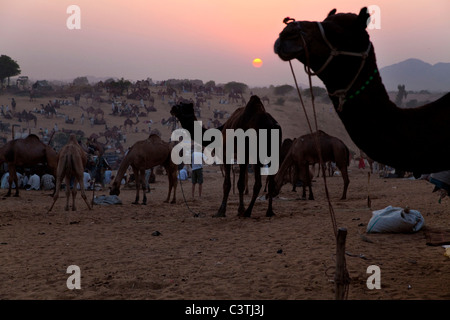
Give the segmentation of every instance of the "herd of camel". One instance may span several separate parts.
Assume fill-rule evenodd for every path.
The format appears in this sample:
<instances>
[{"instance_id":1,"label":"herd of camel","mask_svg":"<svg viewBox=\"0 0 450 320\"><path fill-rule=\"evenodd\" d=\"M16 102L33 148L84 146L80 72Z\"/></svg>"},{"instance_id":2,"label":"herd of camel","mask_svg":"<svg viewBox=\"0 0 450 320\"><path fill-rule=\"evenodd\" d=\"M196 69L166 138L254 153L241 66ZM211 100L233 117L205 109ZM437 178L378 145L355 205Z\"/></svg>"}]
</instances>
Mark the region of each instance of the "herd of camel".
<instances>
[{"instance_id":1,"label":"herd of camel","mask_svg":"<svg viewBox=\"0 0 450 320\"><path fill-rule=\"evenodd\" d=\"M370 15L364 7L359 14L338 14L333 9L323 22L297 21L291 18L284 19L286 26L275 43L274 51L284 62L296 59L303 63L309 75L317 75L324 83L338 115L355 144L372 159L397 169L412 172L416 176L450 169L450 154L445 147L450 137L450 93L446 94L438 100L417 108L400 109L389 98L378 71L374 49L365 28ZM350 157L348 149L342 141L319 130L292 140L288 139L282 140L282 126L265 110L262 100L254 94L245 106L237 109L219 129L226 146L226 129L254 129L257 133L260 129L279 130L280 141L278 151L268 144L269 153L274 152L280 156L281 165L276 175L268 175L268 205L266 216L273 216L272 200L280 191L288 176L290 181L302 180L304 186L310 187L310 199L312 195L309 165L320 162L334 161L342 174L344 187L341 199L345 199L349 182L347 170ZM10 141L0 149L0 163L7 161L10 174L10 187L7 195L11 195L11 186L13 181L18 185L14 167L46 162L57 178L56 189L50 211L58 198L58 193L62 180L66 178L66 189L67 201L65 209L69 209L69 187L70 177L81 182L87 156L74 137L57 153L50 147L42 143L37 136L31 135L26 138ZM146 203L144 171L161 164L165 167L169 182L168 203L173 188L172 204L176 202L177 167L171 160L172 143L162 141L158 135L150 135L147 139L135 143L123 160L113 183L110 194L120 194L120 181L130 165L136 178L136 204L139 200L140 185L143 192L143 203ZM260 169L263 165L259 162L254 165L254 182L252 198L246 209L244 204L245 178L249 162L240 164L238 184L239 196L238 216L249 217L262 186ZM170 113L177 118L183 128L193 135L196 118L193 103L180 103L173 106ZM216 216L225 216L228 198L231 187L231 164L224 164L223 197ZM82 183L80 183L82 196L90 210ZM74 188L72 210L75 210L76 187Z\"/></svg>"}]
</instances>

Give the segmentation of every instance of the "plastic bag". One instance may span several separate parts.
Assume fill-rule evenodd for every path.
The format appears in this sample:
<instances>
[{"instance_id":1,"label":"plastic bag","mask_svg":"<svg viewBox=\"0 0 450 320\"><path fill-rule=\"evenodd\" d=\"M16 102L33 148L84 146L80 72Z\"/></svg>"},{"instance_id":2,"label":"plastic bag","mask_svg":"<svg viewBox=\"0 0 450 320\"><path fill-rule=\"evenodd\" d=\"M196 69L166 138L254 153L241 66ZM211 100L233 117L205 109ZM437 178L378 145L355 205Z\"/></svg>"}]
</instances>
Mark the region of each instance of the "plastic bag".
<instances>
[{"instance_id":1,"label":"plastic bag","mask_svg":"<svg viewBox=\"0 0 450 320\"><path fill-rule=\"evenodd\" d=\"M94 198L93 200L94 204L99 205L107 205L122 204L122 202L118 196L116 195L112 195L108 196L104 195L100 195L100 196Z\"/></svg>"},{"instance_id":2,"label":"plastic bag","mask_svg":"<svg viewBox=\"0 0 450 320\"><path fill-rule=\"evenodd\" d=\"M407 233L416 232L420 230L424 224L424 219L420 212L416 210L405 209L397 207L388 206L386 208L372 212L372 217L367 226L367 233Z\"/></svg>"}]
</instances>

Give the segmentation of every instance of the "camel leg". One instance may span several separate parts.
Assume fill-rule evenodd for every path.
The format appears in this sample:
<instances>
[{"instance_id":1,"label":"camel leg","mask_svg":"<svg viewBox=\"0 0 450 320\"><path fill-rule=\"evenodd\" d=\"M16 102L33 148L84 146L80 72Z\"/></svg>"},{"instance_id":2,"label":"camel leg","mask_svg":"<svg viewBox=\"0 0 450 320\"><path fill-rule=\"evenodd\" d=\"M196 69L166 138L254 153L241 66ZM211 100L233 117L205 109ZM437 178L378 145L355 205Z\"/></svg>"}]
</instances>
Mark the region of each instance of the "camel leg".
<instances>
[{"instance_id":1,"label":"camel leg","mask_svg":"<svg viewBox=\"0 0 450 320\"><path fill-rule=\"evenodd\" d=\"M306 186L304 182L303 181L302 190L302 199L305 200L306 200Z\"/></svg>"},{"instance_id":2,"label":"camel leg","mask_svg":"<svg viewBox=\"0 0 450 320\"><path fill-rule=\"evenodd\" d=\"M350 181L348 175L347 167L346 165L342 165L339 169L341 171L342 177L344 181L344 186L343 193L341 199L341 200L345 200L346 198L347 191L348 187Z\"/></svg>"},{"instance_id":3,"label":"camel leg","mask_svg":"<svg viewBox=\"0 0 450 320\"><path fill-rule=\"evenodd\" d=\"M70 192L70 177L66 176L65 181L66 186L65 187L66 200L65 211L67 211L69 210ZM77 180L75 178L73 185L73 189L76 189L77 184Z\"/></svg>"},{"instance_id":4,"label":"camel leg","mask_svg":"<svg viewBox=\"0 0 450 320\"><path fill-rule=\"evenodd\" d=\"M12 170L14 168L10 167L9 171L8 182L9 186L8 187L8 191L6 195L6 197L10 197L11 196L12 184L13 183Z\"/></svg>"},{"instance_id":5,"label":"camel leg","mask_svg":"<svg viewBox=\"0 0 450 320\"><path fill-rule=\"evenodd\" d=\"M245 173L245 190L244 194L247 195L249 193L248 182L248 166L246 166Z\"/></svg>"},{"instance_id":6,"label":"camel leg","mask_svg":"<svg viewBox=\"0 0 450 320\"><path fill-rule=\"evenodd\" d=\"M244 214L245 217L250 217L252 212L253 207L257 197L262 187L261 176L260 170L261 166L254 166L255 182L253 188L253 193L251 201Z\"/></svg>"},{"instance_id":7,"label":"camel leg","mask_svg":"<svg viewBox=\"0 0 450 320\"><path fill-rule=\"evenodd\" d=\"M247 169L247 165L245 164L240 164L239 167L240 168L239 173L238 183L237 183L239 194L239 199L238 216L243 216L245 211L244 201L245 183L245 173Z\"/></svg>"},{"instance_id":8,"label":"camel leg","mask_svg":"<svg viewBox=\"0 0 450 320\"><path fill-rule=\"evenodd\" d=\"M61 178L59 177L57 177L57 180L55 186L55 191L53 197L53 202L51 206L47 212L47 214L51 211L59 196L59 193L61 185ZM67 186L66 187L67 189Z\"/></svg>"},{"instance_id":9,"label":"camel leg","mask_svg":"<svg viewBox=\"0 0 450 320\"><path fill-rule=\"evenodd\" d=\"M19 195L19 186L17 173L15 167L14 168L14 173L13 178L15 185L15 191L16 189L14 196L14 197L18 197Z\"/></svg>"},{"instance_id":10,"label":"camel leg","mask_svg":"<svg viewBox=\"0 0 450 320\"><path fill-rule=\"evenodd\" d=\"M81 196L85 202L89 210L92 210L92 208L87 198L84 186L83 182L82 184L83 179L83 175L80 175L79 177L79 181L81 181L80 186ZM74 201L75 201L75 195L74 197ZM74 202L74 207L75 207L75 203ZM76 193L75 194L76 196Z\"/></svg>"},{"instance_id":11,"label":"camel leg","mask_svg":"<svg viewBox=\"0 0 450 320\"><path fill-rule=\"evenodd\" d=\"M226 210L229 193L231 189L231 176L230 178L231 170L231 165L229 164L224 164L225 174L225 176L223 186L223 197L221 205L218 211L213 217L225 217Z\"/></svg>"},{"instance_id":12,"label":"camel leg","mask_svg":"<svg viewBox=\"0 0 450 320\"><path fill-rule=\"evenodd\" d=\"M134 175L135 179L136 189L136 194L135 201L131 204L139 204L139 172L136 168L132 168L133 170Z\"/></svg>"},{"instance_id":13,"label":"camel leg","mask_svg":"<svg viewBox=\"0 0 450 320\"><path fill-rule=\"evenodd\" d=\"M76 184L75 182L74 186L71 191L72 197L72 211L76 211L76 201L75 203L77 192ZM85 187L84 186L83 180L81 180L75 179L78 180L80 183L80 189ZM68 209L69 196L67 199L67 211ZM67 195L67 192L66 193Z\"/></svg>"},{"instance_id":14,"label":"camel leg","mask_svg":"<svg viewBox=\"0 0 450 320\"><path fill-rule=\"evenodd\" d=\"M138 179L137 180L137 187L139 191L139 183L142 187L143 195L143 198L142 205L146 205L147 203L146 191L145 176L145 170L140 170Z\"/></svg>"},{"instance_id":15,"label":"camel leg","mask_svg":"<svg viewBox=\"0 0 450 320\"><path fill-rule=\"evenodd\" d=\"M172 190L173 188L173 197L171 202L169 203L173 204L176 203L176 197L177 177L177 170L173 170L173 166L172 168L169 164L166 168L167 174L168 174L169 188L167 198L165 202L169 202L170 196Z\"/></svg>"},{"instance_id":16,"label":"camel leg","mask_svg":"<svg viewBox=\"0 0 450 320\"><path fill-rule=\"evenodd\" d=\"M273 201L272 195L274 191L275 187L275 182L274 175L270 175L269 177L268 175L266 180L268 185L269 194L268 192L269 199L268 210L267 208L266 215L268 217L270 217L275 215L273 211L272 204L272 199Z\"/></svg>"},{"instance_id":17,"label":"camel leg","mask_svg":"<svg viewBox=\"0 0 450 320\"><path fill-rule=\"evenodd\" d=\"M310 200L314 200L314 196L313 194L311 182L308 187L309 187L309 197L308 199Z\"/></svg>"},{"instance_id":18,"label":"camel leg","mask_svg":"<svg viewBox=\"0 0 450 320\"><path fill-rule=\"evenodd\" d=\"M11 196L11 192L13 183L17 184L16 185L16 192L14 196L16 197L19 196L18 183L17 175L16 170L14 165L8 164L10 165L9 170L9 174L8 181L9 185L7 195L6 193L6 197L7 197Z\"/></svg>"}]
</instances>

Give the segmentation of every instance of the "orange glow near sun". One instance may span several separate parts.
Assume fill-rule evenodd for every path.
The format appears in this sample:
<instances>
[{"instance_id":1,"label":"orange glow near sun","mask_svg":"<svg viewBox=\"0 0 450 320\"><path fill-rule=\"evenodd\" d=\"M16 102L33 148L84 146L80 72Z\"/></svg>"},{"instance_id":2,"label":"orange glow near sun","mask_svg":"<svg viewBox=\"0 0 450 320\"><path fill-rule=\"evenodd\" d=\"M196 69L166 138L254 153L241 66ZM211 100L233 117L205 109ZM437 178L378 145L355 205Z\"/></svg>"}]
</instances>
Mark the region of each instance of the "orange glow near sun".
<instances>
[{"instance_id":1,"label":"orange glow near sun","mask_svg":"<svg viewBox=\"0 0 450 320\"><path fill-rule=\"evenodd\" d=\"M257 58L255 58L252 63L255 68L257 68L261 67L263 63L261 59Z\"/></svg>"}]
</instances>

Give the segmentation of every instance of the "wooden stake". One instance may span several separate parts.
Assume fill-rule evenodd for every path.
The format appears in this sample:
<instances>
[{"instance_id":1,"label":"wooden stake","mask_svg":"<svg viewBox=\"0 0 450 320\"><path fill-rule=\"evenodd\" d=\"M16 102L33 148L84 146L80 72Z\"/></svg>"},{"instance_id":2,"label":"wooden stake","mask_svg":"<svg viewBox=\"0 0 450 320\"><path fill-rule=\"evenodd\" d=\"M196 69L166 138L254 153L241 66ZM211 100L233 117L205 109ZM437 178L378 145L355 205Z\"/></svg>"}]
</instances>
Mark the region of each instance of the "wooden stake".
<instances>
[{"instance_id":1,"label":"wooden stake","mask_svg":"<svg viewBox=\"0 0 450 320\"><path fill-rule=\"evenodd\" d=\"M347 232L347 228L339 228L337 237L336 255L336 259L335 284L335 300L345 300L347 291L347 286L349 282L349 278L348 273L346 268L345 251L345 245Z\"/></svg>"}]
</instances>

